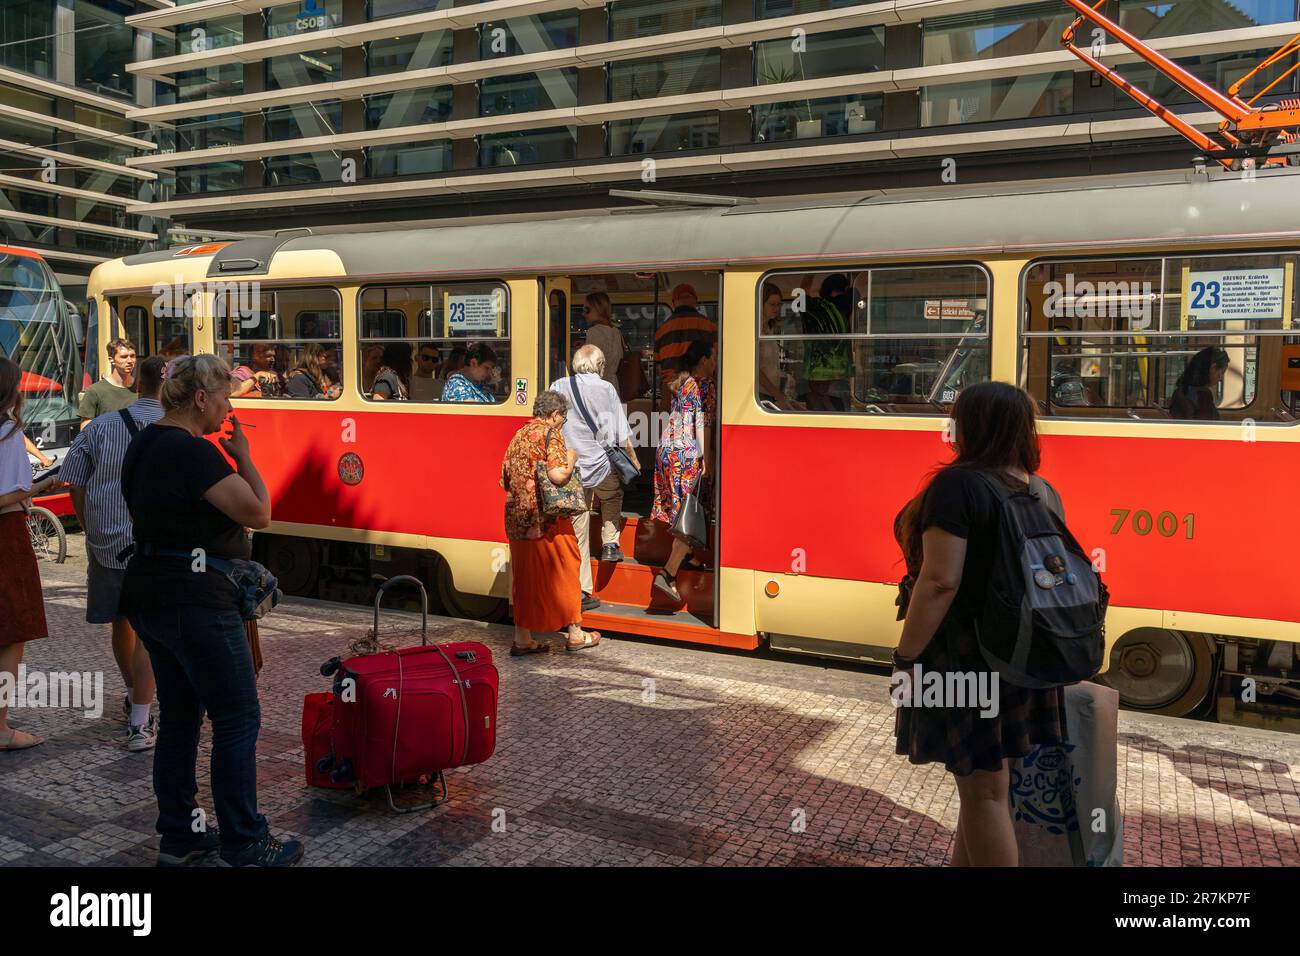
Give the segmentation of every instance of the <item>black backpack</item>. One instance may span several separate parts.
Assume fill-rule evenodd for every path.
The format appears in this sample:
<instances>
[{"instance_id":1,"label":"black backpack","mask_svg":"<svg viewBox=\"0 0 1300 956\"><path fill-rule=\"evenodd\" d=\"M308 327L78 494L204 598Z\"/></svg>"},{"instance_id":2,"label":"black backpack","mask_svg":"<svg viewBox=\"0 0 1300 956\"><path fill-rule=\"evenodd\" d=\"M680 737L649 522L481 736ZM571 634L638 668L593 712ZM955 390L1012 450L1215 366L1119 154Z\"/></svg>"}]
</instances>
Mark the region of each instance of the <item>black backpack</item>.
<instances>
[{"instance_id":1,"label":"black backpack","mask_svg":"<svg viewBox=\"0 0 1300 956\"><path fill-rule=\"evenodd\" d=\"M1109 593L1092 563L1064 522L1059 495L1041 478L1032 475L1029 490L1013 490L993 474L976 471L999 499L998 541L983 607L976 615L976 637L986 663L1011 685L1034 689L1055 687L1091 678L1101 669L1104 652L1104 626Z\"/></svg>"}]
</instances>

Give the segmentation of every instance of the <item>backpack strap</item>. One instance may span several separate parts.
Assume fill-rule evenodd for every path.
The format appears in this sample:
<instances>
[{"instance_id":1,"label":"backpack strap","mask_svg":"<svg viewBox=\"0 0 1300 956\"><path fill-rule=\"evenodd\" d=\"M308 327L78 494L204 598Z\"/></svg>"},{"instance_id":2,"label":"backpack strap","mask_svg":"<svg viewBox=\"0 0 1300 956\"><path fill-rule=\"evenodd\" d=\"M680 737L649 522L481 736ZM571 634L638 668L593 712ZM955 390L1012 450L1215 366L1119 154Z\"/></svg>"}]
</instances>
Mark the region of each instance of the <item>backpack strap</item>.
<instances>
[{"instance_id":1,"label":"backpack strap","mask_svg":"<svg viewBox=\"0 0 1300 956\"><path fill-rule=\"evenodd\" d=\"M131 438L133 438L138 434L139 429L137 424L127 408L118 409L118 414L120 415Z\"/></svg>"},{"instance_id":2,"label":"backpack strap","mask_svg":"<svg viewBox=\"0 0 1300 956\"><path fill-rule=\"evenodd\" d=\"M1030 478L1030 490L1042 498L1052 513L1064 523L1065 520L1063 506L1059 493L1044 479L1034 473Z\"/></svg>"}]
</instances>

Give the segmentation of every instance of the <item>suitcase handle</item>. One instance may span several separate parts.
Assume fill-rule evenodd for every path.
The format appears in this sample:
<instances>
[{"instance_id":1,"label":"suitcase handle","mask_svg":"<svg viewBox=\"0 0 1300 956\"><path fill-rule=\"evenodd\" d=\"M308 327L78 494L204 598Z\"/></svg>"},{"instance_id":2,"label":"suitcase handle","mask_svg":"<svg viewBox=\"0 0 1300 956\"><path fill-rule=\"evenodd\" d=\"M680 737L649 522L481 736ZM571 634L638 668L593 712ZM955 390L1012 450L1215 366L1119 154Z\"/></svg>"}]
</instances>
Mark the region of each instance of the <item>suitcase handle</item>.
<instances>
[{"instance_id":1,"label":"suitcase handle","mask_svg":"<svg viewBox=\"0 0 1300 956\"><path fill-rule=\"evenodd\" d=\"M418 578L408 575L399 575L388 579L379 586L375 599L374 630L375 639L378 640L380 607L384 594L392 585L402 582L409 582L415 584L419 591L421 598L421 611L422 615L421 632L421 646L427 646L427 624L428 606L427 593L423 584Z\"/></svg>"}]
</instances>

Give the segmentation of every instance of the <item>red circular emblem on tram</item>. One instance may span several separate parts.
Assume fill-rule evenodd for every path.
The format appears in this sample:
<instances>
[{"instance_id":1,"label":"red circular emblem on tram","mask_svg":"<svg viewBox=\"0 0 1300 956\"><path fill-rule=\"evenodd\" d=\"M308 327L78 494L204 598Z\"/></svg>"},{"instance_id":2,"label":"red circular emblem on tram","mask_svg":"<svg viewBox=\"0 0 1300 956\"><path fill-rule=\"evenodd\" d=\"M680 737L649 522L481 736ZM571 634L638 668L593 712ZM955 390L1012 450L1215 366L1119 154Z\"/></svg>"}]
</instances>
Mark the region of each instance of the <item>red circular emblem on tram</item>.
<instances>
[{"instance_id":1,"label":"red circular emblem on tram","mask_svg":"<svg viewBox=\"0 0 1300 956\"><path fill-rule=\"evenodd\" d=\"M355 486L362 480L364 473L363 462L357 454L349 452L340 457L338 464L338 474L343 483L350 486Z\"/></svg>"}]
</instances>

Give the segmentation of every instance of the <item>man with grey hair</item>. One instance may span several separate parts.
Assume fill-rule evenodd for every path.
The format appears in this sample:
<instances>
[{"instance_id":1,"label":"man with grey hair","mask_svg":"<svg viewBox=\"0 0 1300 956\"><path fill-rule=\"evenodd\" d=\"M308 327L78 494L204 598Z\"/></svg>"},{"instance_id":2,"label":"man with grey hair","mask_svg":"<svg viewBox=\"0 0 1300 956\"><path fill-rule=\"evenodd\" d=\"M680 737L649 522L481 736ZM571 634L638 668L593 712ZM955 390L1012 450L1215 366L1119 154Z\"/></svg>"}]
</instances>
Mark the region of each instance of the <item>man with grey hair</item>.
<instances>
[{"instance_id":1,"label":"man with grey hair","mask_svg":"<svg viewBox=\"0 0 1300 956\"><path fill-rule=\"evenodd\" d=\"M576 351L572 364L574 375L558 379L550 388L564 396L572 407L561 432L568 446L577 451L579 476L587 497L588 509L598 500L602 520L600 561L621 562L625 557L618 544L621 529L623 490L619 475L611 466L606 449L621 446L634 461L638 461L632 441L629 423L615 387L603 378L606 358L598 347L587 343ZM580 551L580 576L584 610L592 610L601 603L593 594L594 584L591 567L590 514L588 510L571 518Z\"/></svg>"}]
</instances>

